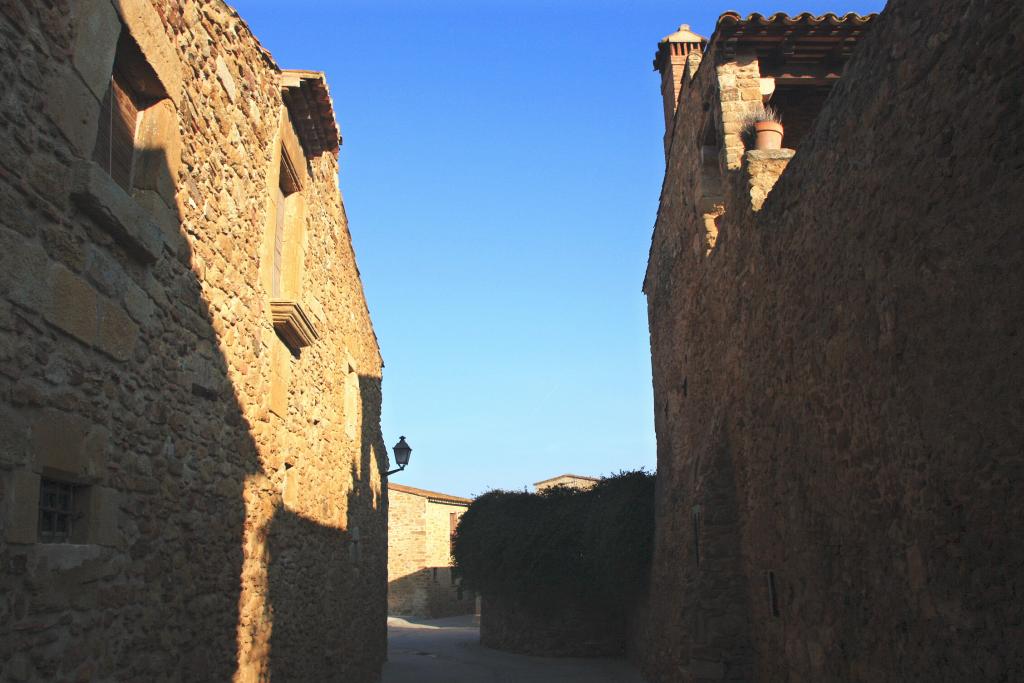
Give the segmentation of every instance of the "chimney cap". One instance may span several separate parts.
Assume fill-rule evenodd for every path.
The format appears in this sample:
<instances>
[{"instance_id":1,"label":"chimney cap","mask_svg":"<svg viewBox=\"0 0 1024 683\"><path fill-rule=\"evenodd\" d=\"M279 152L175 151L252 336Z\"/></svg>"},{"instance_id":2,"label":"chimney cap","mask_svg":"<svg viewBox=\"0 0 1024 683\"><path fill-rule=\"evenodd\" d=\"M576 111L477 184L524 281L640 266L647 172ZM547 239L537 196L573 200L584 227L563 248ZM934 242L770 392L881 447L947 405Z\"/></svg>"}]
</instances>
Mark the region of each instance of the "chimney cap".
<instances>
[{"instance_id":1,"label":"chimney cap","mask_svg":"<svg viewBox=\"0 0 1024 683\"><path fill-rule=\"evenodd\" d=\"M689 24L681 24L677 31L664 37L658 44L671 43L705 43L707 39L691 31Z\"/></svg>"}]
</instances>

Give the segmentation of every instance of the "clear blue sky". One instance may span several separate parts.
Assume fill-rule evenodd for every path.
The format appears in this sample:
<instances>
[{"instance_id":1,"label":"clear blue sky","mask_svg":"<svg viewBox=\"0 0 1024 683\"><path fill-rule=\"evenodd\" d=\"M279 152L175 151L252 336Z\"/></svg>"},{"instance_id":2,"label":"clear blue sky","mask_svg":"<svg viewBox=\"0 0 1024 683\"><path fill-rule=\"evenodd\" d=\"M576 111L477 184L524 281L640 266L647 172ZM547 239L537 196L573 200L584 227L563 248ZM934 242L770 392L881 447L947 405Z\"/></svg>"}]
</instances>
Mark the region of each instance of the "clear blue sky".
<instances>
[{"instance_id":1,"label":"clear blue sky","mask_svg":"<svg viewBox=\"0 0 1024 683\"><path fill-rule=\"evenodd\" d=\"M385 360L383 430L389 448L403 433L414 448L411 466L393 481L460 495L476 495L492 488L518 488L564 472L594 475L656 465L646 301L640 291L663 172L662 117L658 77L651 64L657 41L683 22L708 37L720 12L879 11L882 0L744 2L475 0L234 0L234 5L283 68L325 70L343 137L340 180L370 310Z\"/></svg>"}]
</instances>

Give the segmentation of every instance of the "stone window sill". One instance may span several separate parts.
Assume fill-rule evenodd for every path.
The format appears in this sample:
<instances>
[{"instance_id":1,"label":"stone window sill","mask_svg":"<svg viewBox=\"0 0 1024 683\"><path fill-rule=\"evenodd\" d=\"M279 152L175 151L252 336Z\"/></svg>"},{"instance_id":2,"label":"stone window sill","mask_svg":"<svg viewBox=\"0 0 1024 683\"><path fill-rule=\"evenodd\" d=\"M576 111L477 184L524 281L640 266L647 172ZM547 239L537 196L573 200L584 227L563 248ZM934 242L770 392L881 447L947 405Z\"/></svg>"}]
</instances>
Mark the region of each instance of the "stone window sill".
<instances>
[{"instance_id":1,"label":"stone window sill","mask_svg":"<svg viewBox=\"0 0 1024 683\"><path fill-rule=\"evenodd\" d=\"M298 302L289 300L275 299L270 302L274 328L289 347L296 351L314 343L319 339L319 334L309 317Z\"/></svg>"},{"instance_id":2,"label":"stone window sill","mask_svg":"<svg viewBox=\"0 0 1024 683\"><path fill-rule=\"evenodd\" d=\"M776 150L766 150L750 149L745 152L745 155L748 160L765 162L768 161L788 161L795 155L796 150L788 148L784 148Z\"/></svg>"},{"instance_id":3,"label":"stone window sill","mask_svg":"<svg viewBox=\"0 0 1024 683\"><path fill-rule=\"evenodd\" d=\"M93 161L80 160L73 167L71 195L77 205L122 246L137 259L146 264L154 263L161 254L163 239L160 227L146 211L114 181L111 176Z\"/></svg>"}]
</instances>

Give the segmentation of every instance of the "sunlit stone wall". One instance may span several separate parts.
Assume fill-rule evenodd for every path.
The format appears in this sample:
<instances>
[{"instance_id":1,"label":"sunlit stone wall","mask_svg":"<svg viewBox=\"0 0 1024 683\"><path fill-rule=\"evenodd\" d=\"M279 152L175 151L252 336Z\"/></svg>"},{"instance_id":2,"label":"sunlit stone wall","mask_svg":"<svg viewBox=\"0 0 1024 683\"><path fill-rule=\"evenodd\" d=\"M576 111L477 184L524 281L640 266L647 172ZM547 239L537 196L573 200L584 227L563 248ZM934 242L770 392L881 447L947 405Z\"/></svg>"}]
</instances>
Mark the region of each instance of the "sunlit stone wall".
<instances>
[{"instance_id":1,"label":"sunlit stone wall","mask_svg":"<svg viewBox=\"0 0 1024 683\"><path fill-rule=\"evenodd\" d=\"M59 0L53 3L8 3L0 12L0 70L5 84L0 110L0 483L0 680L376 680L385 653L386 495L380 484L386 457L379 426L381 360L365 303L337 181L335 151L307 145L306 117L283 106L284 75L235 12L219 1ZM162 91L146 95L135 143L133 181L126 192L93 160L105 97L122 29L136 41L151 79ZM289 349L275 329L270 305L277 185L283 152L303 185L290 199L284 252L289 302L315 336L308 345ZM50 507L66 503L71 533L55 542ZM54 485L68 500L47 495Z\"/></svg>"},{"instance_id":2,"label":"sunlit stone wall","mask_svg":"<svg viewBox=\"0 0 1024 683\"><path fill-rule=\"evenodd\" d=\"M439 617L474 613L476 608L476 594L462 588L461 583L452 573L451 538L453 527L466 509L471 500L390 483L388 531L389 548L388 567L388 609L391 614L427 617Z\"/></svg>"}]
</instances>

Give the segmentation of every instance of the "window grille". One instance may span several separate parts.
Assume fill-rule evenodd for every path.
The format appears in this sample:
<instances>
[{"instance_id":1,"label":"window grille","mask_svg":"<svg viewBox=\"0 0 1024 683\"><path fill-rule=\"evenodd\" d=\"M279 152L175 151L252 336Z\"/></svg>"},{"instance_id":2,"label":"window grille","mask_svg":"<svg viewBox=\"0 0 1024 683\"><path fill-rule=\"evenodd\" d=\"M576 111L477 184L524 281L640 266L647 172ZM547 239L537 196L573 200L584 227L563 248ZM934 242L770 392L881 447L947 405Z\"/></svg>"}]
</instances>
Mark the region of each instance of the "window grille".
<instances>
[{"instance_id":1,"label":"window grille","mask_svg":"<svg viewBox=\"0 0 1024 683\"><path fill-rule=\"evenodd\" d=\"M43 478L41 482L39 504L38 540L43 543L65 543L70 541L74 519L74 485Z\"/></svg>"},{"instance_id":2,"label":"window grille","mask_svg":"<svg viewBox=\"0 0 1024 683\"><path fill-rule=\"evenodd\" d=\"M700 505L693 507L691 516L693 531L693 546L695 562L699 564L701 560L701 541L702 513Z\"/></svg>"},{"instance_id":3,"label":"window grille","mask_svg":"<svg viewBox=\"0 0 1024 683\"><path fill-rule=\"evenodd\" d=\"M768 596L770 613L772 617L778 617L780 613L779 612L775 582L774 571L768 571L766 576L767 580Z\"/></svg>"}]
</instances>

